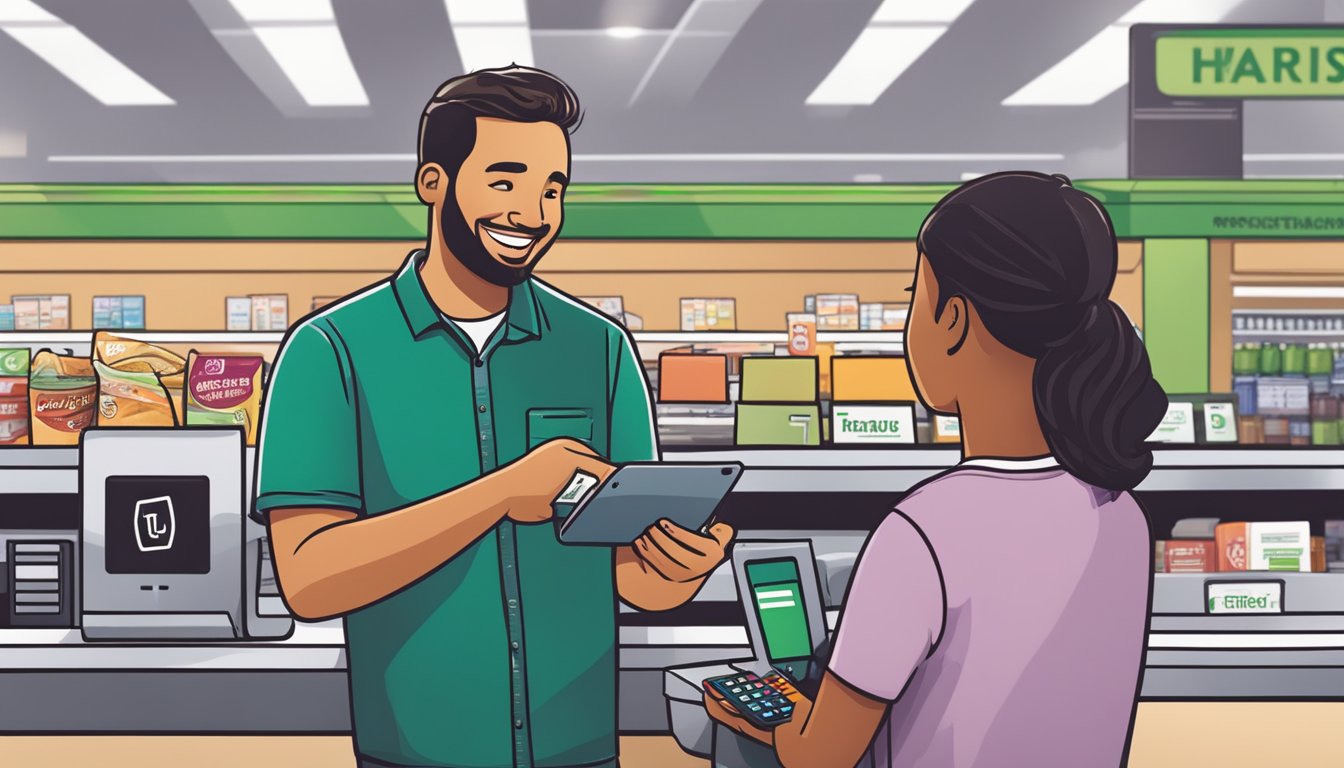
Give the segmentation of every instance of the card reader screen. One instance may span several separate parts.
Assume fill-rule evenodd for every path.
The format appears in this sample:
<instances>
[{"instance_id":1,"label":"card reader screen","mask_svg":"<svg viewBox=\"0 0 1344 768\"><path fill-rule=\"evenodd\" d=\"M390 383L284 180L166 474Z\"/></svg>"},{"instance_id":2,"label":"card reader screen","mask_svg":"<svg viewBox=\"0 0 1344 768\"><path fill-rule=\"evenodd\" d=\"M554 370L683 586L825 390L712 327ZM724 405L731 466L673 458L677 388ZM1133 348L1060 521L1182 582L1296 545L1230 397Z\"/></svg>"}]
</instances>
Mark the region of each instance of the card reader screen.
<instances>
[{"instance_id":1,"label":"card reader screen","mask_svg":"<svg viewBox=\"0 0 1344 768\"><path fill-rule=\"evenodd\" d=\"M105 479L105 568L109 574L204 574L210 571L210 537L209 478L201 476L150 477L146 476L116 476Z\"/></svg>"},{"instance_id":2,"label":"card reader screen","mask_svg":"<svg viewBox=\"0 0 1344 768\"><path fill-rule=\"evenodd\" d=\"M752 595L752 604L764 636L768 656L771 663L811 657L812 651L809 627L802 592L797 562L790 558L749 562L746 566L746 575Z\"/></svg>"}]
</instances>

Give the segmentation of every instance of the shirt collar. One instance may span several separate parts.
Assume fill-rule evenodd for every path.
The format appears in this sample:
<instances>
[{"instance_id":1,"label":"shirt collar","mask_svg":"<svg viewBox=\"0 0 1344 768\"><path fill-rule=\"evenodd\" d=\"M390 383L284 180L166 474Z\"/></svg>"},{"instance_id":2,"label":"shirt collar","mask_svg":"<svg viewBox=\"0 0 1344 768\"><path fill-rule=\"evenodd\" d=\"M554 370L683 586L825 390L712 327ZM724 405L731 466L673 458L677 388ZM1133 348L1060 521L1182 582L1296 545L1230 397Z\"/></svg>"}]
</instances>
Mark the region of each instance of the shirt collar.
<instances>
[{"instance_id":1,"label":"shirt collar","mask_svg":"<svg viewBox=\"0 0 1344 768\"><path fill-rule=\"evenodd\" d=\"M1059 468L1058 460L1053 455L1029 459L991 458L974 458L963 460L958 466L962 467L977 467L1005 471L1038 471Z\"/></svg>"},{"instance_id":2,"label":"shirt collar","mask_svg":"<svg viewBox=\"0 0 1344 768\"><path fill-rule=\"evenodd\" d=\"M419 249L412 252L392 280L392 288L408 326L414 337L418 338L434 326L446 327L446 322L429 297L419 273L419 268L428 256L425 250ZM508 326L506 340L517 341L532 338L540 338L541 330L533 285L530 279L511 289L506 318Z\"/></svg>"}]
</instances>

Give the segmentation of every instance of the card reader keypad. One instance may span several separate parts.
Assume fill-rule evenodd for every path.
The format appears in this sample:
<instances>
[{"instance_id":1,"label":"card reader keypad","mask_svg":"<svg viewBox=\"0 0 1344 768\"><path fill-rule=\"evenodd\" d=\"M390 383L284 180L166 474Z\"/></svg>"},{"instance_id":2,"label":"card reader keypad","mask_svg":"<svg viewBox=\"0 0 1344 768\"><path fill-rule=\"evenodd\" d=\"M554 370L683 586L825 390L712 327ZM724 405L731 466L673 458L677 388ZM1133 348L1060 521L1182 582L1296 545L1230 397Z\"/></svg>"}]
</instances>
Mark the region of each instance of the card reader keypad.
<instances>
[{"instance_id":1,"label":"card reader keypad","mask_svg":"<svg viewBox=\"0 0 1344 768\"><path fill-rule=\"evenodd\" d=\"M772 671L762 677L750 672L714 678L705 681L705 685L720 693L735 709L751 722L759 727L770 728L791 719L794 708L794 701L790 696L797 696L797 692L785 677Z\"/></svg>"}]
</instances>

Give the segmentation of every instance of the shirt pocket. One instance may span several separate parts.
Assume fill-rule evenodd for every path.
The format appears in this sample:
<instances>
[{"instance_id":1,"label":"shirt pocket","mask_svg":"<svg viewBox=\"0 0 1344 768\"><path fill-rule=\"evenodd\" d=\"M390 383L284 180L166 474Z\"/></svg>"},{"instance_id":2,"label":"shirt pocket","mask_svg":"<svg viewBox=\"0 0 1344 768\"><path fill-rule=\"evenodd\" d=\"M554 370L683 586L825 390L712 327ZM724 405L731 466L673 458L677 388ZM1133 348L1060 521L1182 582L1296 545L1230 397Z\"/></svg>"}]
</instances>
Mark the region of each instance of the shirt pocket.
<instances>
[{"instance_id":1,"label":"shirt pocket","mask_svg":"<svg viewBox=\"0 0 1344 768\"><path fill-rule=\"evenodd\" d=\"M527 411L527 427L528 449L530 450L547 441L559 438L571 438L591 445L593 436L593 410L584 408L537 408Z\"/></svg>"}]
</instances>

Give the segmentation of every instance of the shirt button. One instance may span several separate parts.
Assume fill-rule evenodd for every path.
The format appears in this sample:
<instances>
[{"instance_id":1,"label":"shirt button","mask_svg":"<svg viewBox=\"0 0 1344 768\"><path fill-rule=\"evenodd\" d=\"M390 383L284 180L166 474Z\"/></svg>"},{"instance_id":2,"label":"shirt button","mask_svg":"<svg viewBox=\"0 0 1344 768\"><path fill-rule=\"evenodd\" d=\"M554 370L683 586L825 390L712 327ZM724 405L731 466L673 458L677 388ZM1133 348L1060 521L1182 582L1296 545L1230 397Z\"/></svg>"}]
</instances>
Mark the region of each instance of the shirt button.
<instances>
[{"instance_id":1,"label":"shirt button","mask_svg":"<svg viewBox=\"0 0 1344 768\"><path fill-rule=\"evenodd\" d=\"M515 651L519 650L520 648L520 643L514 640L511 644L511 648Z\"/></svg>"},{"instance_id":2,"label":"shirt button","mask_svg":"<svg viewBox=\"0 0 1344 768\"><path fill-rule=\"evenodd\" d=\"M519 719L514 721L514 727L517 729L521 729L523 726L523 721Z\"/></svg>"},{"instance_id":3,"label":"shirt button","mask_svg":"<svg viewBox=\"0 0 1344 768\"><path fill-rule=\"evenodd\" d=\"M487 406L483 405L480 405L478 409L480 413L484 414L485 413L487 412Z\"/></svg>"},{"instance_id":4,"label":"shirt button","mask_svg":"<svg viewBox=\"0 0 1344 768\"><path fill-rule=\"evenodd\" d=\"M509 599L507 604L511 607L516 607L517 603L517 599Z\"/></svg>"},{"instance_id":5,"label":"shirt button","mask_svg":"<svg viewBox=\"0 0 1344 768\"><path fill-rule=\"evenodd\" d=\"M483 367L484 363L482 359L476 359L475 362L475 367L479 368Z\"/></svg>"}]
</instances>

